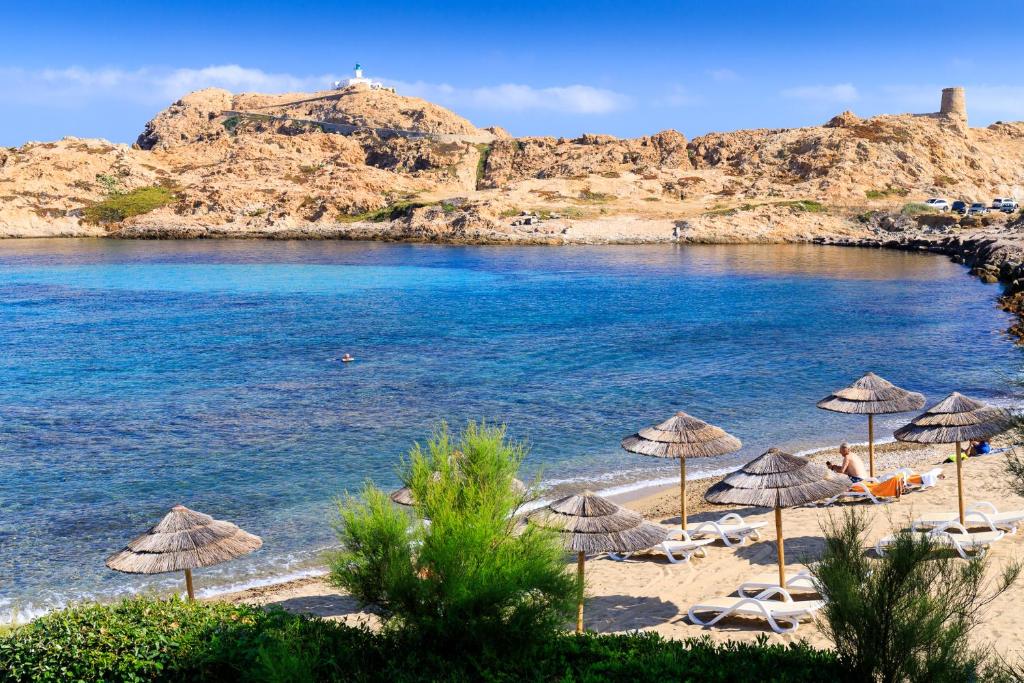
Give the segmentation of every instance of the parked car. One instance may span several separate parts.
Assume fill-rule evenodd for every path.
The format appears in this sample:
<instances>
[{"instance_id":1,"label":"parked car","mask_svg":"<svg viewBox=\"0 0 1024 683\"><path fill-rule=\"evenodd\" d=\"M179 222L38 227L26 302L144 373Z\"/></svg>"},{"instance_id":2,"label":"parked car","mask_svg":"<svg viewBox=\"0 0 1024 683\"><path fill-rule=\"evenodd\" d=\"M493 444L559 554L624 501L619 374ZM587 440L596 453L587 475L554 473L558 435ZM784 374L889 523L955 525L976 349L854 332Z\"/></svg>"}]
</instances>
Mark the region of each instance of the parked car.
<instances>
[{"instance_id":1,"label":"parked car","mask_svg":"<svg viewBox=\"0 0 1024 683\"><path fill-rule=\"evenodd\" d=\"M937 210L945 212L950 210L950 206L947 200L939 198L931 198L925 201L925 205Z\"/></svg>"},{"instance_id":2,"label":"parked car","mask_svg":"<svg viewBox=\"0 0 1024 683\"><path fill-rule=\"evenodd\" d=\"M968 211L968 215L972 215L983 214L987 212L988 208L984 203L980 202L973 202Z\"/></svg>"},{"instance_id":3,"label":"parked car","mask_svg":"<svg viewBox=\"0 0 1024 683\"><path fill-rule=\"evenodd\" d=\"M989 208L993 211L998 211L1002 209L1002 205L1004 198L997 197L993 199L993 200Z\"/></svg>"},{"instance_id":4,"label":"parked car","mask_svg":"<svg viewBox=\"0 0 1024 683\"><path fill-rule=\"evenodd\" d=\"M1019 206L1015 199L1009 198L1003 198L1002 204L1000 210L1004 213L1013 213L1019 210Z\"/></svg>"},{"instance_id":5,"label":"parked car","mask_svg":"<svg viewBox=\"0 0 1024 683\"><path fill-rule=\"evenodd\" d=\"M961 200L957 200L952 203L951 207L951 211L962 215L967 213L969 208L969 204L965 201Z\"/></svg>"}]
</instances>

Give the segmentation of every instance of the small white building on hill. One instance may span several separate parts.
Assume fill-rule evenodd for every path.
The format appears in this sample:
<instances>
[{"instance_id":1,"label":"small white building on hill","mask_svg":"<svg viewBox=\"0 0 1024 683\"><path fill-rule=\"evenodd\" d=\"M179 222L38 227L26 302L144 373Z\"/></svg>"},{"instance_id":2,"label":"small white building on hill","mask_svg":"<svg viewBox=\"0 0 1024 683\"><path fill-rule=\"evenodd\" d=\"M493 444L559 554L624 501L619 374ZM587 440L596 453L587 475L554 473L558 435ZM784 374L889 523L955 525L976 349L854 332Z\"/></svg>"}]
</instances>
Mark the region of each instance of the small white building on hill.
<instances>
[{"instance_id":1,"label":"small white building on hill","mask_svg":"<svg viewBox=\"0 0 1024 683\"><path fill-rule=\"evenodd\" d=\"M363 87L373 90L387 90L391 92L395 92L395 88L390 88L386 86L381 82L364 77L361 65L357 63L354 68L354 73L353 77L340 81L333 82L333 89L338 90L354 86Z\"/></svg>"}]
</instances>

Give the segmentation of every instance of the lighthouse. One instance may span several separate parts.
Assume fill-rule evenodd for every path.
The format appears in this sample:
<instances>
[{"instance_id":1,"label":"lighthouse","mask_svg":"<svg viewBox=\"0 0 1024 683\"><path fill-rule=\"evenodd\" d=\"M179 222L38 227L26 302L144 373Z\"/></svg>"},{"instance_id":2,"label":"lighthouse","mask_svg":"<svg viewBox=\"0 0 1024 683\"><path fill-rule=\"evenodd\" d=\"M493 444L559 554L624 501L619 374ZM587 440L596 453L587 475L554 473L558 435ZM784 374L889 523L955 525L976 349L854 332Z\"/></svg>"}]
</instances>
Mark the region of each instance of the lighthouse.
<instances>
[{"instance_id":1,"label":"lighthouse","mask_svg":"<svg viewBox=\"0 0 1024 683\"><path fill-rule=\"evenodd\" d=\"M394 89L386 87L383 83L371 79L364 76L363 68L360 63L356 63L353 70L353 77L340 81L333 82L333 88L337 90L355 86L365 87L372 90L388 90L394 93Z\"/></svg>"}]
</instances>

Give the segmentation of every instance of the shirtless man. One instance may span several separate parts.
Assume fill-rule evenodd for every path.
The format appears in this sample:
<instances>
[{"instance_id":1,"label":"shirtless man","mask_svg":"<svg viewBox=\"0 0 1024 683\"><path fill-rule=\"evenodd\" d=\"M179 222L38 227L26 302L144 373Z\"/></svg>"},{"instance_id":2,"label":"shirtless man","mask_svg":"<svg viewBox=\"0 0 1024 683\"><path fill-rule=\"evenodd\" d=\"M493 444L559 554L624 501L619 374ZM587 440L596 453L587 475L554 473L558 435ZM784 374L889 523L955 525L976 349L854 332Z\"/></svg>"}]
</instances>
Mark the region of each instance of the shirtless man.
<instances>
[{"instance_id":1,"label":"shirtless man","mask_svg":"<svg viewBox=\"0 0 1024 683\"><path fill-rule=\"evenodd\" d=\"M862 460L858 456L851 454L848 446L844 441L839 448L839 452L843 459L841 465L834 465L828 462L828 467L834 471L848 476L856 483L864 479L868 476L867 472Z\"/></svg>"}]
</instances>

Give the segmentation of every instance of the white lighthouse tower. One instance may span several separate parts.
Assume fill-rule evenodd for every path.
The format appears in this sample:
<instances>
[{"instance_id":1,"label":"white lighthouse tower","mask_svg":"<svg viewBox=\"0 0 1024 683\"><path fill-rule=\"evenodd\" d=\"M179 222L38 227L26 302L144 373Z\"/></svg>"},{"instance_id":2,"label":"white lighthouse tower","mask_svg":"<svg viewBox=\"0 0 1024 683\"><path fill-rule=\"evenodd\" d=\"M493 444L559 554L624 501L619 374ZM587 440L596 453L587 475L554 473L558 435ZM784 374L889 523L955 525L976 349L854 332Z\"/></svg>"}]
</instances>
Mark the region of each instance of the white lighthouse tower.
<instances>
[{"instance_id":1,"label":"white lighthouse tower","mask_svg":"<svg viewBox=\"0 0 1024 683\"><path fill-rule=\"evenodd\" d=\"M364 77L361 64L356 63L353 72L353 77L347 79L343 81L336 81L333 85L333 89L342 89L354 86L363 86L372 90L389 90L393 92L393 88L387 88L383 83Z\"/></svg>"}]
</instances>

